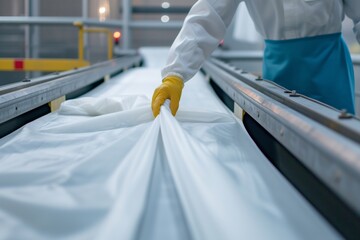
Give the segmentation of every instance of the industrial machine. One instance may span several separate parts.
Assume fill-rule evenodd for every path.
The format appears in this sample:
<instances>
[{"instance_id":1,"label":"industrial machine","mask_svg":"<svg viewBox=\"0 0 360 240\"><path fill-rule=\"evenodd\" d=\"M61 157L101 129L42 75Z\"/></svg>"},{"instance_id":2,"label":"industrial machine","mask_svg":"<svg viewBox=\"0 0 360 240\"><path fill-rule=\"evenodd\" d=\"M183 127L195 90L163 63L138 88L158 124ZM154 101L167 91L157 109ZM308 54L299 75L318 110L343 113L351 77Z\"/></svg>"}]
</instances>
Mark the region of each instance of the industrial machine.
<instances>
[{"instance_id":1,"label":"industrial machine","mask_svg":"<svg viewBox=\"0 0 360 240\"><path fill-rule=\"evenodd\" d=\"M92 65L83 58L83 34L87 31L106 32L111 40L111 31L91 27L113 27L119 24L65 19L54 21L40 18L31 20L29 24L72 24L79 29L79 59L57 61L47 65L38 60L0 59L1 69L29 70L60 71L0 87L0 207L0 238L11 239L29 236L39 239L109 239L113 237L121 239L156 239L162 238L185 239L251 238L251 233L264 231L269 237L290 238L359 239L360 232L360 119L344 111L338 110L266 80L246 65L250 62L261 62L261 53L217 51L205 64L189 89L188 97L194 95L195 102L206 99L201 94L197 96L191 89L204 90L219 111L207 111L213 107L204 100L204 111L192 107L191 102L185 102L186 109L177 117L178 123L166 113L154 121L148 100L133 89L143 84L146 95L157 83L138 79L143 76L158 78L159 66L156 56L158 49L148 52L140 51L119 50L120 57L112 59L112 47L109 40L109 60ZM198 139L217 128L210 124L232 125L237 130L223 136L234 140L231 146L243 146L244 153L234 154L232 149L208 162L204 159L191 165L201 152L218 153L218 148L226 149L226 144L216 139L208 142L205 150L194 142L183 143L180 147L169 148L164 140L182 127L195 134ZM135 137L119 128L129 129L135 126L143 126L135 133L161 132L161 140L145 142L154 139L143 135L135 145L150 146L139 153L130 146ZM90 112L105 104L118 106L117 110L104 110L99 113ZM16 23L10 19L1 19L4 23L21 24L30 20L25 18ZM360 60L354 57L355 70L359 71ZM164 160L168 154L181 161ZM109 175L96 175L106 167ZM165 124L167 120L176 125L175 130ZM242 181L253 184L253 188L241 185ZM240 175L242 167L249 170L248 174ZM226 105L228 110L222 109L218 98ZM135 111L128 115L120 112L131 109ZM99 137L99 142L93 143L88 139ZM253 164L256 171L250 172L248 166ZM240 221L238 217L243 210L245 217ZM125 155L118 154L117 149L124 149ZM204 131L199 134L194 126L198 126ZM103 149L101 154L95 151L98 146ZM251 201L240 202L248 196ZM115 144L118 137L123 142ZM182 152L183 147L191 150ZM228 160L235 156L234 162Z\"/></svg>"}]
</instances>

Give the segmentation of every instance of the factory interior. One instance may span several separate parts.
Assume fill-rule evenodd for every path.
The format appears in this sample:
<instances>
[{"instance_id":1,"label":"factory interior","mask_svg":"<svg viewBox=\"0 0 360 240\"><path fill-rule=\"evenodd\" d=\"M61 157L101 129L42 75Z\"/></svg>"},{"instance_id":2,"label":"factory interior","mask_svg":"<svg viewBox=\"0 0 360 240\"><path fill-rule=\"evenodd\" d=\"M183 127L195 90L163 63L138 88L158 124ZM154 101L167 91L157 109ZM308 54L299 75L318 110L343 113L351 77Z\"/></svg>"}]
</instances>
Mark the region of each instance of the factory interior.
<instances>
[{"instance_id":1,"label":"factory interior","mask_svg":"<svg viewBox=\"0 0 360 240\"><path fill-rule=\"evenodd\" d=\"M326 0L267 0L285 8L264 16L266 6L258 6L262 0L181 0L0 0L0 240L63 240L114 239L129 240L196 239L200 240L265 239L360 239L360 4L355 0L328 0L344 9L338 27L339 33L321 36L313 34L316 24L308 20L304 25L305 39L326 40L328 36L337 36L348 49L348 59L338 64L331 53L317 52L315 58L292 56L297 65L286 73L286 79L317 79L318 72L300 65L305 59L311 64L323 56L327 61L315 70L335 61L340 70L327 68L327 85L319 85L319 91L335 92L318 98L269 78L277 66L268 64L275 57L269 53L271 44L293 44L289 52L295 52L299 40L291 38L267 39L263 35L276 37L275 31L282 32L298 15L289 18L290 6L307 6L312 11ZM341 72L345 64L352 79L350 96L337 95L342 85L333 84L342 80ZM259 27L259 18L281 22L281 17L287 20L282 27ZM346 99L352 100L353 109L331 104ZM158 92L169 94L154 111ZM322 12L312 19L319 20L328 14ZM230 2L237 5L232 10L229 6ZM327 28L321 25L320 32Z\"/></svg>"}]
</instances>

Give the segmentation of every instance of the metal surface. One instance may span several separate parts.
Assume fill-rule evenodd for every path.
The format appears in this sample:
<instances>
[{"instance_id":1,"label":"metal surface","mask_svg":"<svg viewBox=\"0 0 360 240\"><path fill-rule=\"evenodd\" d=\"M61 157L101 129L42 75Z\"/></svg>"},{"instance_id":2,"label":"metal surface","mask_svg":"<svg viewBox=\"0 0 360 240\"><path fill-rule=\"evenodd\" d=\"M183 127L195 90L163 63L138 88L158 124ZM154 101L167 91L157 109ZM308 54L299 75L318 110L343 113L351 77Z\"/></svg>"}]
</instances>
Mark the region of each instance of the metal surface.
<instances>
[{"instance_id":1,"label":"metal surface","mask_svg":"<svg viewBox=\"0 0 360 240\"><path fill-rule=\"evenodd\" d=\"M133 6L132 8L132 12L136 14L186 14L190 11L190 7L182 7L174 6L176 7L167 8L152 6Z\"/></svg>"},{"instance_id":2,"label":"metal surface","mask_svg":"<svg viewBox=\"0 0 360 240\"><path fill-rule=\"evenodd\" d=\"M75 22L82 22L84 26L92 26L107 27L114 28L125 27L124 21L112 20L100 21L96 19L89 19L91 18L86 19L78 17L77 18L71 17L10 17L4 17L0 16L0 25L61 25L71 25ZM152 28L156 28L179 29L182 25L182 21L176 21L165 23L158 21L132 21L127 23L129 27L136 28L141 28L145 29Z\"/></svg>"},{"instance_id":3,"label":"metal surface","mask_svg":"<svg viewBox=\"0 0 360 240\"><path fill-rule=\"evenodd\" d=\"M122 9L123 19L123 29L122 27L123 35L123 49L125 50L130 48L131 46L131 34L130 28L131 16L131 1L129 0L122 0L123 10Z\"/></svg>"},{"instance_id":4,"label":"metal surface","mask_svg":"<svg viewBox=\"0 0 360 240\"><path fill-rule=\"evenodd\" d=\"M351 57L354 65L360 65L360 54L352 54Z\"/></svg>"},{"instance_id":5,"label":"metal surface","mask_svg":"<svg viewBox=\"0 0 360 240\"><path fill-rule=\"evenodd\" d=\"M132 21L130 25L132 28L143 29L149 29L153 28L160 29L180 29L182 26L183 22L181 21L173 21L165 23L158 21Z\"/></svg>"},{"instance_id":6,"label":"metal surface","mask_svg":"<svg viewBox=\"0 0 360 240\"><path fill-rule=\"evenodd\" d=\"M353 53L352 58L353 63L354 67L355 81L355 100L356 112L359 117L360 117L360 54L354 55Z\"/></svg>"},{"instance_id":7,"label":"metal surface","mask_svg":"<svg viewBox=\"0 0 360 240\"><path fill-rule=\"evenodd\" d=\"M29 82L24 82L10 85L0 88L0 123L16 117L24 113L74 91L91 84L107 76L129 68L135 65L139 65L142 57L138 56L131 57L121 58L87 67L80 69L38 78L34 79Z\"/></svg>"},{"instance_id":8,"label":"metal surface","mask_svg":"<svg viewBox=\"0 0 360 240\"><path fill-rule=\"evenodd\" d=\"M88 0L82 0L82 13L83 21L87 19L89 16L89 9L88 11L89 7ZM89 59L88 53L89 43L89 39L87 35L85 35L84 38L84 50L86 54L85 58L88 59Z\"/></svg>"},{"instance_id":9,"label":"metal surface","mask_svg":"<svg viewBox=\"0 0 360 240\"><path fill-rule=\"evenodd\" d=\"M38 52L39 40L39 30L37 26L26 26L25 37L25 57L28 58L37 58L39 54ZM26 12L28 17L32 17L40 15L39 14L39 1L37 0L26 0L25 3Z\"/></svg>"},{"instance_id":10,"label":"metal surface","mask_svg":"<svg viewBox=\"0 0 360 240\"><path fill-rule=\"evenodd\" d=\"M26 24L33 25L71 25L75 22L81 22L86 26L92 26L113 27L121 27L123 23L121 22L123 21L116 20L112 20L100 21L97 19L86 19L79 17L23 17L19 16L13 17L2 17L4 16L0 17L0 25L17 25L21 24L28 25Z\"/></svg>"},{"instance_id":11,"label":"metal surface","mask_svg":"<svg viewBox=\"0 0 360 240\"><path fill-rule=\"evenodd\" d=\"M37 26L36 26L29 25L25 26L25 58L39 58L39 52L40 40L39 27ZM39 0L26 0L25 3L25 8L26 16L30 17L39 16ZM26 77L29 78L37 77L41 76L41 72L26 72Z\"/></svg>"},{"instance_id":12,"label":"metal surface","mask_svg":"<svg viewBox=\"0 0 360 240\"><path fill-rule=\"evenodd\" d=\"M316 176L328 187L333 191L360 216L360 164L360 147L359 143L350 138L339 133L339 128L348 129L351 136L358 140L360 127L360 122L355 119L347 119L341 120L337 118L340 113L326 106L302 97L290 97L288 93L284 93L284 89L277 86L266 81L256 81L257 76L249 74L241 74L239 70L232 69L232 74L220 67L221 63L218 61L212 60L206 62L203 69L223 91L251 116L310 170ZM319 115L323 117L324 121L312 118L310 112L306 115L301 111L294 110L294 106L301 106L305 109L311 109Z\"/></svg>"},{"instance_id":13,"label":"metal surface","mask_svg":"<svg viewBox=\"0 0 360 240\"><path fill-rule=\"evenodd\" d=\"M89 7L88 0L82 0L82 15L83 19L87 19L89 15L88 13L89 11L88 12Z\"/></svg>"}]
</instances>

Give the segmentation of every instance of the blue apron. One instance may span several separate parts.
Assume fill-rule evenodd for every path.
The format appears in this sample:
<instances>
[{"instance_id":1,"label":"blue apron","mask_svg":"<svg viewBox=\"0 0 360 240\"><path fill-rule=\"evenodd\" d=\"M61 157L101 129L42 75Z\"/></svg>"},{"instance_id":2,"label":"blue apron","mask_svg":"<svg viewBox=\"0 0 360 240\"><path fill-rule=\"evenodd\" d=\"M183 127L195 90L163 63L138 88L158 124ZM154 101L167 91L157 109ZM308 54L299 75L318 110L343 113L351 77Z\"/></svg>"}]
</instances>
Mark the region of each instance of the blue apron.
<instances>
[{"instance_id":1,"label":"blue apron","mask_svg":"<svg viewBox=\"0 0 360 240\"><path fill-rule=\"evenodd\" d=\"M352 63L348 49L340 33L297 39L273 41L275 40L265 40L265 45L263 69L263 78L271 80L284 87L290 90L296 90L297 92L318 100L339 109L346 109L349 113L354 113L354 75Z\"/></svg>"}]
</instances>

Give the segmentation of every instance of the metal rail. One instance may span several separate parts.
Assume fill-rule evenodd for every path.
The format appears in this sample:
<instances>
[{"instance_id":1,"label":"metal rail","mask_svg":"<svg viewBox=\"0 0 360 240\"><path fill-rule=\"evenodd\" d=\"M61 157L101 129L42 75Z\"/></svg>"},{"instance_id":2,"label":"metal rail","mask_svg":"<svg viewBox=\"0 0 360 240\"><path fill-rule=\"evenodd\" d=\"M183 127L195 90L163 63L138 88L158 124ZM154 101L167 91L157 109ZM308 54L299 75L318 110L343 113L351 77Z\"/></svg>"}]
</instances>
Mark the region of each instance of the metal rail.
<instances>
[{"instance_id":1,"label":"metal rail","mask_svg":"<svg viewBox=\"0 0 360 240\"><path fill-rule=\"evenodd\" d=\"M167 8L152 6L133 6L131 10L133 14L186 14L190 11L190 7L176 7Z\"/></svg>"},{"instance_id":2,"label":"metal rail","mask_svg":"<svg viewBox=\"0 0 360 240\"><path fill-rule=\"evenodd\" d=\"M352 58L353 63L355 66L359 66L360 64L360 54L352 54L351 58Z\"/></svg>"},{"instance_id":3,"label":"metal rail","mask_svg":"<svg viewBox=\"0 0 360 240\"><path fill-rule=\"evenodd\" d=\"M284 89L249 73L244 73L240 70L229 66L217 60L212 59L204 64L203 69L222 90L296 157L306 167L355 211L360 216L360 131L360 120L343 118L339 119L340 113L327 106L284 90Z\"/></svg>"},{"instance_id":4,"label":"metal rail","mask_svg":"<svg viewBox=\"0 0 360 240\"><path fill-rule=\"evenodd\" d=\"M76 22L81 22L86 26L110 27L118 27L122 26L123 22L121 21L116 20L112 20L100 21L96 19L88 19L90 18L85 19L80 17L75 18L73 17L27 17L15 16L17 17L9 16L5 16L7 17L2 16L1 18L0 16L0 25L73 25L75 21Z\"/></svg>"},{"instance_id":5,"label":"metal rail","mask_svg":"<svg viewBox=\"0 0 360 240\"><path fill-rule=\"evenodd\" d=\"M8 85L0 88L0 124L14 118L22 114L52 101L53 100L66 95L100 80L105 77L127 69L133 66L140 65L142 60L140 56L131 56L117 59L97 64L79 69L50 75L33 79L29 79L24 82Z\"/></svg>"},{"instance_id":6,"label":"metal rail","mask_svg":"<svg viewBox=\"0 0 360 240\"><path fill-rule=\"evenodd\" d=\"M89 19L69 17L21 17L15 16L17 17L0 17L0 25L72 25L76 22L81 22L85 26L93 26L100 27L117 28L124 27L124 21L116 20L112 20L100 21L96 19ZM162 28L165 29L180 29L182 25L182 21L176 21L165 23L158 21L129 21L129 27L140 29Z\"/></svg>"}]
</instances>

